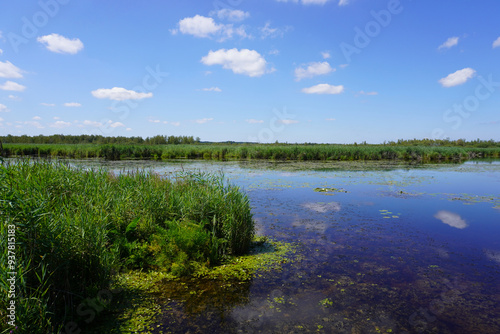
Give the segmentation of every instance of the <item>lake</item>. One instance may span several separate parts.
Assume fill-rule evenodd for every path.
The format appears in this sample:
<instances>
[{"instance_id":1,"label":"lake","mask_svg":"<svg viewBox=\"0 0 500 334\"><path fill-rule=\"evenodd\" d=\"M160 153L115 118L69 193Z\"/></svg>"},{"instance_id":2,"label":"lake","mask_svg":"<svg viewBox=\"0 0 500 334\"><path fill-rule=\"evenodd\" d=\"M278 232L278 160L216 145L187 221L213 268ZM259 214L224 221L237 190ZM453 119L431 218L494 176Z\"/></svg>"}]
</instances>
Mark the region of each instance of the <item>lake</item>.
<instances>
[{"instance_id":1,"label":"lake","mask_svg":"<svg viewBox=\"0 0 500 334\"><path fill-rule=\"evenodd\" d=\"M500 333L500 160L482 160L460 164L414 165L366 162L299 163L295 162L233 162L173 161L71 162L88 166L105 166L118 173L139 168L145 168L166 176L181 170L223 172L230 181L240 186L249 196L257 228L257 234L296 244L297 252L276 271L257 273L250 282L223 282L195 279L188 279L166 283L157 297L164 310L153 327L155 333L299 333L310 332L343 333Z\"/></svg>"}]
</instances>

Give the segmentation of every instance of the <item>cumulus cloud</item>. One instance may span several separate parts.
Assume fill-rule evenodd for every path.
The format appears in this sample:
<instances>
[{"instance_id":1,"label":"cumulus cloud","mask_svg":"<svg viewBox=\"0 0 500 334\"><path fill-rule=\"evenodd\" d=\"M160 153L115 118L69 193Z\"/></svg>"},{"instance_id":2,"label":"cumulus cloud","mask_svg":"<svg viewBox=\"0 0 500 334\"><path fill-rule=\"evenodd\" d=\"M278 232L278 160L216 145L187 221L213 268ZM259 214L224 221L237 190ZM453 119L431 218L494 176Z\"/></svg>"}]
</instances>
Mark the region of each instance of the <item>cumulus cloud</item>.
<instances>
[{"instance_id":1,"label":"cumulus cloud","mask_svg":"<svg viewBox=\"0 0 500 334\"><path fill-rule=\"evenodd\" d=\"M53 107L56 105L52 103L40 103L40 105L49 107Z\"/></svg>"},{"instance_id":2,"label":"cumulus cloud","mask_svg":"<svg viewBox=\"0 0 500 334\"><path fill-rule=\"evenodd\" d=\"M444 49L448 49L452 47L457 45L459 41L459 37L451 37L446 40L448 41L446 41L438 47L439 50Z\"/></svg>"},{"instance_id":3,"label":"cumulus cloud","mask_svg":"<svg viewBox=\"0 0 500 334\"><path fill-rule=\"evenodd\" d=\"M291 26L287 26L283 28L272 28L270 22L267 22L264 27L259 28L261 34L261 38L264 39L270 37L270 38L283 37L284 34L291 29L292 29Z\"/></svg>"},{"instance_id":4,"label":"cumulus cloud","mask_svg":"<svg viewBox=\"0 0 500 334\"><path fill-rule=\"evenodd\" d=\"M110 126L111 128L124 127L126 126L123 123L119 122L113 122L115 123L111 123Z\"/></svg>"},{"instance_id":5,"label":"cumulus cloud","mask_svg":"<svg viewBox=\"0 0 500 334\"><path fill-rule=\"evenodd\" d=\"M443 210L438 212L433 217L439 220L443 223L456 228L459 229L463 229L467 227L468 226L467 222L463 219L462 220L461 216L455 213Z\"/></svg>"},{"instance_id":6,"label":"cumulus cloud","mask_svg":"<svg viewBox=\"0 0 500 334\"><path fill-rule=\"evenodd\" d=\"M3 62L0 61L0 77L5 78L22 78L22 70L21 70L10 62L9 61Z\"/></svg>"},{"instance_id":7,"label":"cumulus cloud","mask_svg":"<svg viewBox=\"0 0 500 334\"><path fill-rule=\"evenodd\" d=\"M493 42L492 47L495 48L500 47L500 37L499 37Z\"/></svg>"},{"instance_id":8,"label":"cumulus cloud","mask_svg":"<svg viewBox=\"0 0 500 334\"><path fill-rule=\"evenodd\" d=\"M4 105L2 104L0 104L0 112L9 112L8 108Z\"/></svg>"},{"instance_id":9,"label":"cumulus cloud","mask_svg":"<svg viewBox=\"0 0 500 334\"><path fill-rule=\"evenodd\" d=\"M38 37L37 41L45 45L48 50L56 53L67 54L75 54L82 50L84 46L80 39L76 38L72 39L67 38L58 34L53 33L49 35Z\"/></svg>"},{"instance_id":10,"label":"cumulus cloud","mask_svg":"<svg viewBox=\"0 0 500 334\"><path fill-rule=\"evenodd\" d=\"M473 77L475 76L476 72L474 69L470 68L465 68L461 70L460 70L448 75L448 76L439 80L439 84L440 82L443 87L451 87L463 84Z\"/></svg>"},{"instance_id":11,"label":"cumulus cloud","mask_svg":"<svg viewBox=\"0 0 500 334\"><path fill-rule=\"evenodd\" d=\"M110 89L103 89L103 88L95 90L91 92L94 97L101 99L107 99L119 101L128 100L137 100L147 98L151 98L153 95L153 93L143 93L134 91L119 87L114 87Z\"/></svg>"},{"instance_id":12,"label":"cumulus cloud","mask_svg":"<svg viewBox=\"0 0 500 334\"><path fill-rule=\"evenodd\" d=\"M199 124L203 124L213 120L213 118L204 118L202 119L198 119L194 121Z\"/></svg>"},{"instance_id":13,"label":"cumulus cloud","mask_svg":"<svg viewBox=\"0 0 500 334\"><path fill-rule=\"evenodd\" d=\"M208 55L203 57L201 60L202 63L209 66L214 65L222 65L223 68L232 70L236 74L241 74L253 77L259 77L266 73L275 70L273 69L270 70L266 69L267 62L257 51L246 49L238 50L235 48L229 50L223 49L215 51L209 51Z\"/></svg>"},{"instance_id":14,"label":"cumulus cloud","mask_svg":"<svg viewBox=\"0 0 500 334\"><path fill-rule=\"evenodd\" d=\"M357 94L362 95L366 95L370 96L379 95L377 94L379 93L374 91L370 92L361 91Z\"/></svg>"},{"instance_id":15,"label":"cumulus cloud","mask_svg":"<svg viewBox=\"0 0 500 334\"><path fill-rule=\"evenodd\" d=\"M243 27L234 28L232 24L220 24L215 22L213 18L199 15L195 15L194 17L188 17L179 21L178 26L179 28L171 31L174 35L179 31L183 34L192 35L196 37L202 38L219 37L219 41L222 41L233 36L235 34L244 37L248 37Z\"/></svg>"},{"instance_id":16,"label":"cumulus cloud","mask_svg":"<svg viewBox=\"0 0 500 334\"><path fill-rule=\"evenodd\" d=\"M300 67L295 69L295 73L296 81L299 81L305 78L311 78L315 76L328 74L329 73L335 71L335 69L331 68L331 67L328 62L315 62L308 64L308 66L304 68L305 67Z\"/></svg>"},{"instance_id":17,"label":"cumulus cloud","mask_svg":"<svg viewBox=\"0 0 500 334\"><path fill-rule=\"evenodd\" d=\"M0 90L15 91L23 91L27 88L26 87L15 82L9 81L2 85L0 85Z\"/></svg>"},{"instance_id":18,"label":"cumulus cloud","mask_svg":"<svg viewBox=\"0 0 500 334\"><path fill-rule=\"evenodd\" d=\"M244 121L251 124L255 124L264 123L264 121L263 120L251 119L247 119Z\"/></svg>"},{"instance_id":19,"label":"cumulus cloud","mask_svg":"<svg viewBox=\"0 0 500 334\"><path fill-rule=\"evenodd\" d=\"M34 119L32 120L41 120L42 118L38 116L36 116L32 118Z\"/></svg>"},{"instance_id":20,"label":"cumulus cloud","mask_svg":"<svg viewBox=\"0 0 500 334\"><path fill-rule=\"evenodd\" d=\"M308 94L339 94L343 92L344 90L344 86L342 85L337 86L326 84L319 84L308 88L304 88L303 87L302 92Z\"/></svg>"},{"instance_id":21,"label":"cumulus cloud","mask_svg":"<svg viewBox=\"0 0 500 334\"><path fill-rule=\"evenodd\" d=\"M336 121L336 119L334 118L327 118L324 120L329 121Z\"/></svg>"},{"instance_id":22,"label":"cumulus cloud","mask_svg":"<svg viewBox=\"0 0 500 334\"><path fill-rule=\"evenodd\" d=\"M200 90L205 91L211 91L218 92L222 92L222 90L220 88L216 87L212 87L208 88L204 88Z\"/></svg>"},{"instance_id":23,"label":"cumulus cloud","mask_svg":"<svg viewBox=\"0 0 500 334\"><path fill-rule=\"evenodd\" d=\"M211 17L212 16L217 16L220 20L226 19L230 21L237 22L241 21L249 17L250 13L239 10L234 10L226 8L215 11L210 12Z\"/></svg>"},{"instance_id":24,"label":"cumulus cloud","mask_svg":"<svg viewBox=\"0 0 500 334\"><path fill-rule=\"evenodd\" d=\"M86 120L84 120L83 123L84 125L88 126L101 127L103 124L101 122Z\"/></svg>"},{"instance_id":25,"label":"cumulus cloud","mask_svg":"<svg viewBox=\"0 0 500 334\"><path fill-rule=\"evenodd\" d=\"M63 128L71 126L71 123L69 122L60 121L56 121L55 123L50 124L50 127L57 128Z\"/></svg>"},{"instance_id":26,"label":"cumulus cloud","mask_svg":"<svg viewBox=\"0 0 500 334\"><path fill-rule=\"evenodd\" d=\"M332 56L331 55L329 51L323 51L325 52L321 52L321 54L323 58L324 59L328 59Z\"/></svg>"},{"instance_id":27,"label":"cumulus cloud","mask_svg":"<svg viewBox=\"0 0 500 334\"><path fill-rule=\"evenodd\" d=\"M64 103L64 106L67 107L79 107L83 106L79 103L73 102L69 102L71 103Z\"/></svg>"},{"instance_id":28,"label":"cumulus cloud","mask_svg":"<svg viewBox=\"0 0 500 334\"><path fill-rule=\"evenodd\" d=\"M39 129L41 129L46 128L38 122L36 121L27 121L23 123L25 124L23 125L29 125L35 127ZM34 119L36 119L35 117Z\"/></svg>"},{"instance_id":29,"label":"cumulus cloud","mask_svg":"<svg viewBox=\"0 0 500 334\"><path fill-rule=\"evenodd\" d=\"M0 55L2 55L3 54L3 50L1 48L0 50Z\"/></svg>"},{"instance_id":30,"label":"cumulus cloud","mask_svg":"<svg viewBox=\"0 0 500 334\"><path fill-rule=\"evenodd\" d=\"M282 119L278 121L279 123L287 125L299 123L299 121L290 119Z\"/></svg>"}]
</instances>

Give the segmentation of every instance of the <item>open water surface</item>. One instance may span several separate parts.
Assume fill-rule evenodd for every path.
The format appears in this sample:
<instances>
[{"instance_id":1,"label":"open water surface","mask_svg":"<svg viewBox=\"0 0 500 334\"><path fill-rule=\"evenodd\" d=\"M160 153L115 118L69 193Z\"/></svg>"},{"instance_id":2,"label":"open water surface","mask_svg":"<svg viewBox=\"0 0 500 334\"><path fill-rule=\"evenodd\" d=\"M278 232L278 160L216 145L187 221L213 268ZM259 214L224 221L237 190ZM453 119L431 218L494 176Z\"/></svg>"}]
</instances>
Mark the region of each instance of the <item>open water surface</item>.
<instances>
[{"instance_id":1,"label":"open water surface","mask_svg":"<svg viewBox=\"0 0 500 334\"><path fill-rule=\"evenodd\" d=\"M221 172L249 195L258 234L298 244L298 251L277 271L257 273L250 282L226 282L195 280L171 282L162 287L158 299L164 310L154 326L156 333L405 333L500 333L500 161L493 160L460 164L423 165L411 166L375 163L216 162L194 161L151 162L137 161L98 163L117 172L146 168L166 176L181 170ZM95 163L81 162L88 166Z\"/></svg>"}]
</instances>

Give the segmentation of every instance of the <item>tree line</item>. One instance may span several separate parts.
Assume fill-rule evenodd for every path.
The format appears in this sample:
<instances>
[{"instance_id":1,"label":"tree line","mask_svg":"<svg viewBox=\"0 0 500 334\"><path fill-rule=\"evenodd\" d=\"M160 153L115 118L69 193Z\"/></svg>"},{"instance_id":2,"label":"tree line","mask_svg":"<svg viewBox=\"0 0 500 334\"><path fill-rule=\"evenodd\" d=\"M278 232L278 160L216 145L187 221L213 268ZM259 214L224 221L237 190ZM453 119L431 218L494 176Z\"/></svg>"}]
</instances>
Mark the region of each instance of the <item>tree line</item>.
<instances>
[{"instance_id":1,"label":"tree line","mask_svg":"<svg viewBox=\"0 0 500 334\"><path fill-rule=\"evenodd\" d=\"M156 145L177 144L195 144L200 142L200 138L191 136L174 136L158 135L151 137L128 137L121 136L113 137L107 137L100 135L68 135L56 134L47 136L43 135L33 136L24 135L18 136L9 135L5 136L0 136L0 142L7 143L30 144L130 144Z\"/></svg>"}]
</instances>

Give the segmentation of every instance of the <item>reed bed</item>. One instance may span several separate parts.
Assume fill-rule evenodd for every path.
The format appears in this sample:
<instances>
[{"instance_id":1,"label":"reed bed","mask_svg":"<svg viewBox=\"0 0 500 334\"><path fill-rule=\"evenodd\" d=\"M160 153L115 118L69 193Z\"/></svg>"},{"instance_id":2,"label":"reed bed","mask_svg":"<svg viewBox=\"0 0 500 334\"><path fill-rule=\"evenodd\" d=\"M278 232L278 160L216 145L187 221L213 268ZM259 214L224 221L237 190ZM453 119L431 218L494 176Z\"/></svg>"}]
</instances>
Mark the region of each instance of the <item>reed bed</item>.
<instances>
[{"instance_id":1,"label":"reed bed","mask_svg":"<svg viewBox=\"0 0 500 334\"><path fill-rule=\"evenodd\" d=\"M2 222L0 229L0 264L3 273L12 271L7 266L7 226L15 226L17 287L16 300L17 333L55 333L60 331L63 325L73 320L78 321L77 307L87 298L95 297L101 289L108 287L115 271L126 269L151 269L168 271L177 276L186 275L221 262L225 256L242 254L248 251L255 231L248 199L238 188L226 182L222 174L184 173L168 178L142 171L115 176L104 170L77 169L66 164L43 161L20 160L15 162L0 164L0 214ZM3 274L0 280L0 307L2 332L9 329L5 314L7 308L9 284Z\"/></svg>"},{"instance_id":2,"label":"reed bed","mask_svg":"<svg viewBox=\"0 0 500 334\"><path fill-rule=\"evenodd\" d=\"M251 160L256 159L279 160L312 161L318 160L325 161L385 160L394 160L428 162L458 161L476 158L500 158L500 147L491 147L431 146L370 145L303 144L191 144L169 145L118 145L70 144L4 144L3 156L7 157L22 156L80 158L99 158L108 160L149 159L157 160L178 159L233 160Z\"/></svg>"}]
</instances>

